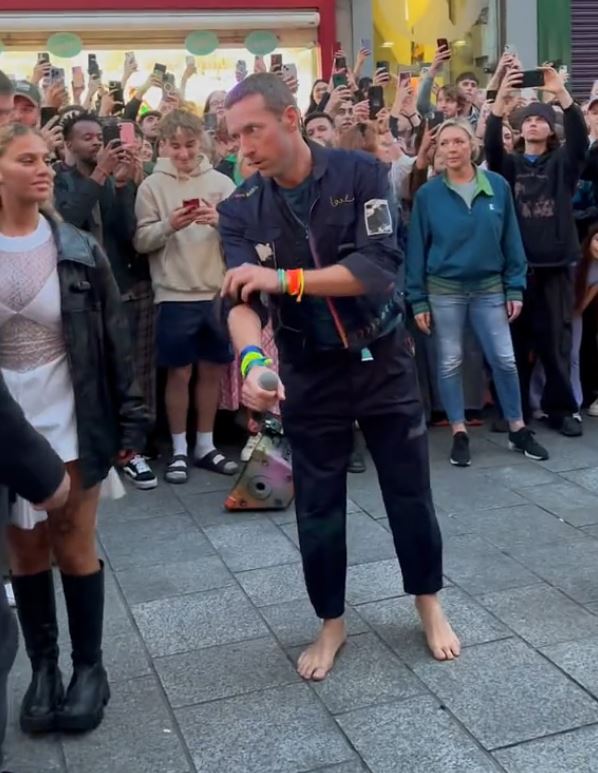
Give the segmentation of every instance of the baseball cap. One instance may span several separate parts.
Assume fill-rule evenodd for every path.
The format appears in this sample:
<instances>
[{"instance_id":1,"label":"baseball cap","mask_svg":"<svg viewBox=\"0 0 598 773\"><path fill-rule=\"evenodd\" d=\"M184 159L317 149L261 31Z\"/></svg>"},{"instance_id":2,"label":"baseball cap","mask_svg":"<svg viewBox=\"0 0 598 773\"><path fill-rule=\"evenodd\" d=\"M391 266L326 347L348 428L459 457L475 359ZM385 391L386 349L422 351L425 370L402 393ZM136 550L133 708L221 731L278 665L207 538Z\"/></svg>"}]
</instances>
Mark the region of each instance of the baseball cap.
<instances>
[{"instance_id":1,"label":"baseball cap","mask_svg":"<svg viewBox=\"0 0 598 773\"><path fill-rule=\"evenodd\" d=\"M39 89L33 84L27 81L19 80L14 83L14 96L20 96L28 100L36 107L41 107L42 101L42 97Z\"/></svg>"}]
</instances>

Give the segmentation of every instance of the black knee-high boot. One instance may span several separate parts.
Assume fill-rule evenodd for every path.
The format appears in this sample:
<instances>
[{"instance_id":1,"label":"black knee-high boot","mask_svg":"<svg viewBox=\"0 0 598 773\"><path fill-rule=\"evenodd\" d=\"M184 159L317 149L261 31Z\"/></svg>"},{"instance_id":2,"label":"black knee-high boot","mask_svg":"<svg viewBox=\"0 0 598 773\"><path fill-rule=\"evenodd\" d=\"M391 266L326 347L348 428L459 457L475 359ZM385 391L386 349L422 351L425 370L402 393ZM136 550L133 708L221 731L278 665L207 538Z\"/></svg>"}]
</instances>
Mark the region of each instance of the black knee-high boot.
<instances>
[{"instance_id":1,"label":"black knee-high boot","mask_svg":"<svg viewBox=\"0 0 598 773\"><path fill-rule=\"evenodd\" d=\"M102 720L104 708L110 697L107 675L102 662L102 637L104 602L104 583L103 562L98 572L85 576L62 575L62 579L68 616L72 648L73 674L62 706L57 716L57 726L60 731L88 731L98 726Z\"/></svg>"},{"instance_id":2,"label":"black knee-high boot","mask_svg":"<svg viewBox=\"0 0 598 773\"><path fill-rule=\"evenodd\" d=\"M12 585L17 605L17 610L27 651L32 667L32 679L21 706L20 719L21 728L26 733L40 733L54 731L55 725L56 713L63 698L63 687L62 678L58 665L58 631L52 571L48 570L34 575L16 576L12 578Z\"/></svg>"}]
</instances>

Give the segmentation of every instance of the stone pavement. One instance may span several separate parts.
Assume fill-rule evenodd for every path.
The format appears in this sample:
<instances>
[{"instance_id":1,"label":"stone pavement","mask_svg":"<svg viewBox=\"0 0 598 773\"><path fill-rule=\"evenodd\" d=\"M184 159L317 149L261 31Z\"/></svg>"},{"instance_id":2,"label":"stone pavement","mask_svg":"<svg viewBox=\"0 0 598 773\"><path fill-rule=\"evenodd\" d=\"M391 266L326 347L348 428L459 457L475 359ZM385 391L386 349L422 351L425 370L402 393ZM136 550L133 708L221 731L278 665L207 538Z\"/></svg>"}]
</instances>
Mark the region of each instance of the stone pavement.
<instances>
[{"instance_id":1,"label":"stone pavement","mask_svg":"<svg viewBox=\"0 0 598 773\"><path fill-rule=\"evenodd\" d=\"M321 685L303 684L293 669L294 657L318 629L303 587L293 513L225 515L220 508L230 481L195 470L189 485L175 489L162 482L154 493L131 491L125 501L103 505L99 525L100 547L107 566L106 589L105 657L112 684L112 698L102 728L86 737L27 739L17 731L15 716L29 671L22 650L11 683L12 712L7 766L16 773L337 773L491 773L588 773L598 770L598 420L587 418L585 437L572 440L539 430L553 457L547 463L532 463L506 450L506 437L473 432L474 466L464 470L448 466L448 430L432 431L433 488L445 542L446 587L442 599L464 646L461 658L451 665L432 662L425 649L410 599L405 597L373 470L350 479L348 601L349 641L332 676ZM68 671L66 627L61 603L64 671Z\"/></svg>"}]
</instances>

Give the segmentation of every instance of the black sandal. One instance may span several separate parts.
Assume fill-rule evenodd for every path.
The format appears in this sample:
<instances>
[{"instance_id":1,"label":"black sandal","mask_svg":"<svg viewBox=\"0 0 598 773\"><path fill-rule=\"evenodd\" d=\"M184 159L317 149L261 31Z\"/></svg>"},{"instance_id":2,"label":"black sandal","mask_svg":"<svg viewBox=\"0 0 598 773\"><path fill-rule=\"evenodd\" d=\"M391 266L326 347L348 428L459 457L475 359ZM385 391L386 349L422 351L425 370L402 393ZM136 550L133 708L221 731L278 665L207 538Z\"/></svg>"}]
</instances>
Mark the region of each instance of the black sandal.
<instances>
[{"instance_id":1,"label":"black sandal","mask_svg":"<svg viewBox=\"0 0 598 773\"><path fill-rule=\"evenodd\" d=\"M165 472L165 480L170 483L175 484L183 484L187 482L189 477L188 468L188 459L186 455L180 454L176 454L171 457Z\"/></svg>"},{"instance_id":2,"label":"black sandal","mask_svg":"<svg viewBox=\"0 0 598 773\"><path fill-rule=\"evenodd\" d=\"M228 459L220 452L215 449L199 459L195 458L195 466L216 473L229 476L235 475L238 471L239 467L235 461Z\"/></svg>"}]
</instances>

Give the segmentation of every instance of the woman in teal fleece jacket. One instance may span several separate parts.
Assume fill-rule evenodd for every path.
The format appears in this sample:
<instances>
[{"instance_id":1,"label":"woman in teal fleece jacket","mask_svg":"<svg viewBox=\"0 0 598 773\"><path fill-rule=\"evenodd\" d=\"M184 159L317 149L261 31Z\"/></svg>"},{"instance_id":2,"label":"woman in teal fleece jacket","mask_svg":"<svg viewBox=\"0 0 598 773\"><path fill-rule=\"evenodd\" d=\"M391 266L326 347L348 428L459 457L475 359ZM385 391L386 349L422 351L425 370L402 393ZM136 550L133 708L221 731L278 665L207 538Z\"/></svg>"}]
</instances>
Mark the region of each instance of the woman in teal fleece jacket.
<instances>
[{"instance_id":1,"label":"woman in teal fleece jacket","mask_svg":"<svg viewBox=\"0 0 598 773\"><path fill-rule=\"evenodd\" d=\"M501 176L476 168L472 161L476 149L472 129L466 121L450 120L441 125L437 138L437 145L446 171L426 183L417 193L411 217L406 265L406 292L419 329L427 335L434 331L437 345L439 389L453 432L453 444L450 461L457 466L468 466L471 462L468 437L465 425L462 374L464 328L468 320L476 335L490 366L504 416L509 422L509 447L537 460L549 458L546 450L539 445L523 421L518 377L509 326L521 312L523 291L526 284L527 265L509 185Z\"/></svg>"}]
</instances>

